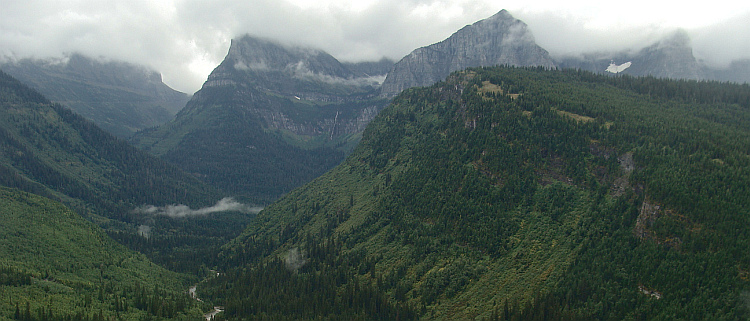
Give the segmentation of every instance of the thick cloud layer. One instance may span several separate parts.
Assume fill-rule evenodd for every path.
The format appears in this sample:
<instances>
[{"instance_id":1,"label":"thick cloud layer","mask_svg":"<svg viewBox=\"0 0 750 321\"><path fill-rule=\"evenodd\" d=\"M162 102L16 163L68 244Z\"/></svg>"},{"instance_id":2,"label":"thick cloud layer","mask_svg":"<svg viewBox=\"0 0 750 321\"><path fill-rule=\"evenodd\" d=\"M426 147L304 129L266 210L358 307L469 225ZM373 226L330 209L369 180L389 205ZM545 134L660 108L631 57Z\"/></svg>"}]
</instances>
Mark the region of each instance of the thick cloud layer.
<instances>
[{"instance_id":1,"label":"thick cloud layer","mask_svg":"<svg viewBox=\"0 0 750 321\"><path fill-rule=\"evenodd\" d=\"M532 0L527 1L465 0L217 0L213 1L193 0L115 0L111 1L83 0L56 1L50 0L0 0L0 57L11 59L32 56L40 58L61 56L65 53L80 52L87 55L144 64L163 73L165 83L190 94L199 89L208 74L223 58L228 49L230 39L245 33L277 39L283 42L320 48L345 61L376 60L384 56L398 60L412 50L444 39L463 26L492 15L501 9L506 9L529 25L539 43L553 54L574 54L582 51L644 47L666 31L684 27L693 35L697 56L717 64L726 64L731 60L750 56L748 35L750 31L750 4L735 1L717 0L703 6L680 6L673 3L662 5L654 1L606 2L589 0L567 1Z\"/></svg>"}]
</instances>

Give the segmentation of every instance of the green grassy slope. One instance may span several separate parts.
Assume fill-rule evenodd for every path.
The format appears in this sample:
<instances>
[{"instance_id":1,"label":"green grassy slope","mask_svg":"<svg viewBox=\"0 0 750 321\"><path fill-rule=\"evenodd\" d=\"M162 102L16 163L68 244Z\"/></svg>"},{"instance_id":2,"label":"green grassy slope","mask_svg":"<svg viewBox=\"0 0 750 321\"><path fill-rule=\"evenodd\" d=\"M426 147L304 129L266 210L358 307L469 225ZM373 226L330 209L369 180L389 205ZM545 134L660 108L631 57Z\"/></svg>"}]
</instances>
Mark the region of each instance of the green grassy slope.
<instances>
[{"instance_id":1,"label":"green grassy slope","mask_svg":"<svg viewBox=\"0 0 750 321\"><path fill-rule=\"evenodd\" d=\"M16 319L16 309L20 314L19 319L48 320L97 319L102 315L104 319L139 320L149 317L200 320L202 307L185 293L193 280L179 274L168 271L152 263L142 255L128 250L108 237L102 230L59 203L43 197L13 189L0 187L0 255L0 315L0 319Z\"/></svg>"},{"instance_id":2,"label":"green grassy slope","mask_svg":"<svg viewBox=\"0 0 750 321\"><path fill-rule=\"evenodd\" d=\"M642 78L600 76L585 72L490 67L455 74L441 84L404 92L369 125L358 148L339 166L266 208L240 237L224 247L225 274L211 281L204 294L226 305L228 319L264 316L308 320L321 316L336 319L581 319L732 319L746 317L750 264L748 218L750 211L750 90L749 86Z\"/></svg>"}]
</instances>

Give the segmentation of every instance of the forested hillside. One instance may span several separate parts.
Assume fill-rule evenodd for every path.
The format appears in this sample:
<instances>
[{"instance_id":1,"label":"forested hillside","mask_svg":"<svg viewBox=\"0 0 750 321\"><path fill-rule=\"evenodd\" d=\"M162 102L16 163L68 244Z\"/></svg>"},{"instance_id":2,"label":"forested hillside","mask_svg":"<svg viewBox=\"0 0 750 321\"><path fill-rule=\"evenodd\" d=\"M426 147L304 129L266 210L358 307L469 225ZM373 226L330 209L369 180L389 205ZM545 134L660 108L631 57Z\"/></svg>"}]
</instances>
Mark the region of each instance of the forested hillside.
<instances>
[{"instance_id":1,"label":"forested hillside","mask_svg":"<svg viewBox=\"0 0 750 321\"><path fill-rule=\"evenodd\" d=\"M146 204L184 203L196 206L209 204L219 199L219 193L167 163L138 150L100 129L90 122L59 105L51 104L47 99L5 74L1 74L0 117L0 137L3 146L2 155L3 185L20 188L44 195L84 200L82 205L96 209L98 215L122 220L135 206Z\"/></svg>"},{"instance_id":2,"label":"forested hillside","mask_svg":"<svg viewBox=\"0 0 750 321\"><path fill-rule=\"evenodd\" d=\"M238 234L252 216L245 214L221 214L206 215L193 219L175 219L134 210L145 205L161 206L181 204L195 208L213 205L226 195L166 162L139 150L99 128L91 122L60 105L52 104L44 97L6 74L0 73L0 185L15 188L60 201L85 217L103 227L119 241L134 249L147 253L152 260L176 270L195 272L204 263L211 265L219 246ZM148 238L137 230L139 226L147 226L150 230Z\"/></svg>"},{"instance_id":3,"label":"forested hillside","mask_svg":"<svg viewBox=\"0 0 750 321\"><path fill-rule=\"evenodd\" d=\"M610 77L572 70L498 67L458 72L433 87L406 90L367 127L360 144L341 165L266 208L237 239L223 247L223 273L198 291L226 307L225 319L277 318L282 319L478 319L482 320L631 319L736 319L748 317L750 282L750 216L750 87L712 82L672 81L652 78Z\"/></svg>"},{"instance_id":4,"label":"forested hillside","mask_svg":"<svg viewBox=\"0 0 750 321\"><path fill-rule=\"evenodd\" d=\"M59 203L46 198L13 189L0 187L0 291L0 320L153 320L165 318L184 320L202 320L202 310L208 308L186 294L186 290L195 280L164 269L150 262L142 255L128 250L108 237L102 230Z\"/></svg>"}]
</instances>

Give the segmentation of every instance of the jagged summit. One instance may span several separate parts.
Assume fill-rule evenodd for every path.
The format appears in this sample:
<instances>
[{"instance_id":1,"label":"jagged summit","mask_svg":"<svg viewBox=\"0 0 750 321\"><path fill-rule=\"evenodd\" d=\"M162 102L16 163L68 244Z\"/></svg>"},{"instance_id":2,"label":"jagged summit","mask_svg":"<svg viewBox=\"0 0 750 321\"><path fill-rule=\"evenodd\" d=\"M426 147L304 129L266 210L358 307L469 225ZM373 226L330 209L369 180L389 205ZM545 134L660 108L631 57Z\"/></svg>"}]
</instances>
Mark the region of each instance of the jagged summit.
<instances>
[{"instance_id":1,"label":"jagged summit","mask_svg":"<svg viewBox=\"0 0 750 321\"><path fill-rule=\"evenodd\" d=\"M515 18L506 10L502 10L493 16L464 27L445 40L435 44L417 49L405 57L395 65L381 87L381 95L389 97L394 96L403 90L415 86L424 86L433 84L447 77L451 72L471 67L501 65L530 66L542 66L551 67L555 66L547 51L536 44L533 35L525 23Z\"/></svg>"},{"instance_id":2,"label":"jagged summit","mask_svg":"<svg viewBox=\"0 0 750 321\"><path fill-rule=\"evenodd\" d=\"M633 72L637 75L650 75L675 79L703 79L705 76L700 65L693 54L690 38L686 31L680 29L662 39L656 43L641 50L633 60Z\"/></svg>"},{"instance_id":3,"label":"jagged summit","mask_svg":"<svg viewBox=\"0 0 750 321\"><path fill-rule=\"evenodd\" d=\"M478 21L473 24L465 27L474 26L480 26L495 25L507 23L511 24L515 24L519 22L526 26L522 21L515 18L505 9L502 10L491 16L485 19Z\"/></svg>"}]
</instances>

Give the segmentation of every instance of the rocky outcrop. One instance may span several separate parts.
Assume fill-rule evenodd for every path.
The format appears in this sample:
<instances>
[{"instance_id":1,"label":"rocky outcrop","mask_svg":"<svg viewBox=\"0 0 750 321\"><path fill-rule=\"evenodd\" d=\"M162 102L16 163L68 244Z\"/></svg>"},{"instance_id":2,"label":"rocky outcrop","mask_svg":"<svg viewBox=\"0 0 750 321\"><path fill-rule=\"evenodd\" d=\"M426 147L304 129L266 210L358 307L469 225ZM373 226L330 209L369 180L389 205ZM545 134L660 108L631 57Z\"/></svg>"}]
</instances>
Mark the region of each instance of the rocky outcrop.
<instances>
[{"instance_id":1,"label":"rocky outcrop","mask_svg":"<svg viewBox=\"0 0 750 321\"><path fill-rule=\"evenodd\" d=\"M410 87L431 85L446 78L452 72L471 67L501 65L554 67L555 65L547 51L536 44L533 36L525 23L512 17L505 9L493 16L462 28L444 41L428 46L417 49L396 63L381 87L381 96L391 97Z\"/></svg>"}]
</instances>

